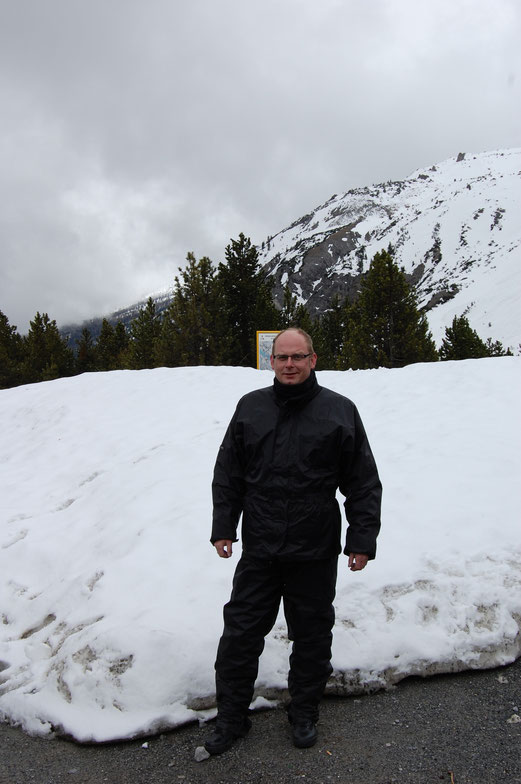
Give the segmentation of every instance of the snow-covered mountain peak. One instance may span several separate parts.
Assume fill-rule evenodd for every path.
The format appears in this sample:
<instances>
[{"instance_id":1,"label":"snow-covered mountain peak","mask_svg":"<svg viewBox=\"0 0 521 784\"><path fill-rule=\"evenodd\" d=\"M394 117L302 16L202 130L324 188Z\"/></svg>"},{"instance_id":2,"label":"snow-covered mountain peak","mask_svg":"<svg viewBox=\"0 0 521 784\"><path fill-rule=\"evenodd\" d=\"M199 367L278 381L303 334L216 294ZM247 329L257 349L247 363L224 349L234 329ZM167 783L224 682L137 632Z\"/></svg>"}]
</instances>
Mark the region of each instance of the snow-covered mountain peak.
<instances>
[{"instance_id":1,"label":"snow-covered mountain peak","mask_svg":"<svg viewBox=\"0 0 521 784\"><path fill-rule=\"evenodd\" d=\"M375 253L392 244L398 264L403 267L416 287L420 306L426 309L434 337L439 341L454 315L465 313L483 338L491 336L515 348L521 340L521 319L519 315L521 294L521 223L521 148L475 154L463 153L441 163L417 170L403 181L391 181L351 190L341 195L336 195L261 245L261 262L275 279L274 293L281 304L285 285L315 314L325 311L333 295L355 297L361 276L366 271Z\"/></svg>"}]
</instances>

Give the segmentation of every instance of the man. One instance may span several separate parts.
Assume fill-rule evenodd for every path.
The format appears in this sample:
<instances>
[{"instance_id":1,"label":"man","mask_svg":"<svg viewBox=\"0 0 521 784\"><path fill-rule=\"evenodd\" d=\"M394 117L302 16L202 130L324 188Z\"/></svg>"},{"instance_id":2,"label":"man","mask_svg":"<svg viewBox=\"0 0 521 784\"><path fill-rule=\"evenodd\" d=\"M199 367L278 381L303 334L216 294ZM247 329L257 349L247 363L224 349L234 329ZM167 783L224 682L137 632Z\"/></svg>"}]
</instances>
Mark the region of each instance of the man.
<instances>
[{"instance_id":1,"label":"man","mask_svg":"<svg viewBox=\"0 0 521 784\"><path fill-rule=\"evenodd\" d=\"M248 713L265 638L274 625L282 597L289 637L293 642L288 679L290 699L288 713L294 745L303 749L316 743L319 702L332 669L330 661L338 555L340 551L341 517L335 495L338 488L347 499L344 504L349 525L345 550L351 571L361 571L375 554L380 521L381 486L375 463L358 411L349 399L318 385L314 370L317 360L309 335L302 330L290 328L279 333L273 342L271 365L275 373L273 386L249 393L240 400L220 448L215 467L213 485L214 514L211 540L220 558L230 558L241 512L243 551L234 576L231 598L224 608L224 627L215 662L218 714L215 729L204 745L210 754L218 754L230 748L236 738L245 736L251 727Z\"/></svg>"}]
</instances>

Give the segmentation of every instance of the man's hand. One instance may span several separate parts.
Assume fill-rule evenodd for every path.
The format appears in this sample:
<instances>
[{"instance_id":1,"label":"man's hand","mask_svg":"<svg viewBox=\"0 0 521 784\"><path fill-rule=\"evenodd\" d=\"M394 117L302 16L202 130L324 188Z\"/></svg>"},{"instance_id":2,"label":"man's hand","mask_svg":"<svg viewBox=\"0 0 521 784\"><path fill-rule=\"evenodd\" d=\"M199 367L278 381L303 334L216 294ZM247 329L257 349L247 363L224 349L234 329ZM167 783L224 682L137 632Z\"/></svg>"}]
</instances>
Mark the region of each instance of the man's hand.
<instances>
[{"instance_id":1,"label":"man's hand","mask_svg":"<svg viewBox=\"0 0 521 784\"><path fill-rule=\"evenodd\" d=\"M232 554L232 540L226 540L218 540L213 544L220 558L229 558Z\"/></svg>"},{"instance_id":2,"label":"man's hand","mask_svg":"<svg viewBox=\"0 0 521 784\"><path fill-rule=\"evenodd\" d=\"M364 569L367 564L368 560L368 555L351 553L349 555L348 566L351 571L358 571Z\"/></svg>"}]
</instances>

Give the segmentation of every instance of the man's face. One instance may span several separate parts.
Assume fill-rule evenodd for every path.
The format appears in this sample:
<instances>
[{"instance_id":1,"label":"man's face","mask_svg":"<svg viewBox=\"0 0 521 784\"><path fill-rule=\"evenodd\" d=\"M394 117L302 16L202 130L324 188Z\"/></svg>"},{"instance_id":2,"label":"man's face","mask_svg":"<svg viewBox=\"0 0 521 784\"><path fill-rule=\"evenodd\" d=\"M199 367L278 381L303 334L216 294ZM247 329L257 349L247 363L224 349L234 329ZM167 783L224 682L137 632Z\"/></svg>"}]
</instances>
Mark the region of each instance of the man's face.
<instances>
[{"instance_id":1,"label":"man's face","mask_svg":"<svg viewBox=\"0 0 521 784\"><path fill-rule=\"evenodd\" d=\"M279 382L292 385L301 383L309 377L311 370L315 368L317 359L317 355L314 353L302 360L293 360L292 355L299 354L306 355L310 353L305 338L297 332L290 330L278 337L275 344L275 356L271 355L271 365ZM276 358L279 355L285 355L288 359L282 360Z\"/></svg>"}]
</instances>

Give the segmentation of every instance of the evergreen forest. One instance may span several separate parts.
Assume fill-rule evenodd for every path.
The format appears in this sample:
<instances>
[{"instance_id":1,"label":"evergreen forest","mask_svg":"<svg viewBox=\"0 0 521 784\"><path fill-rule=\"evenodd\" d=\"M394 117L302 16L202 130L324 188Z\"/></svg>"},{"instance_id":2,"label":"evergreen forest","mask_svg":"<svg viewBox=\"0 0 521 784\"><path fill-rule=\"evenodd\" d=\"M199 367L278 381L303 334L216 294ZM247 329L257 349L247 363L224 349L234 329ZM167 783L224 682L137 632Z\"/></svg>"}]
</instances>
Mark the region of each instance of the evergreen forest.
<instances>
[{"instance_id":1,"label":"evergreen forest","mask_svg":"<svg viewBox=\"0 0 521 784\"><path fill-rule=\"evenodd\" d=\"M188 253L186 266L174 280L173 295L168 308L159 314L151 297L128 328L120 321L114 325L104 318L99 336L94 340L88 328L84 328L76 346L70 346L48 314L37 312L26 335L21 336L5 314L0 311L0 389L89 372L129 369L207 365L224 365L256 367L256 331L280 330L292 326L299 326L311 335L318 357L317 370L333 370L402 367L412 363L511 355L510 349L505 350L500 341L482 340L463 315L456 317L446 330L439 352L434 343L425 314L419 309L414 289L408 284L405 272L394 263L392 247L375 254L354 301L342 301L335 296L322 316L313 316L286 287L282 308L275 307L270 280L261 269L256 248L243 233L225 249L225 261L215 266L207 256L197 260L193 253Z\"/></svg>"}]
</instances>

